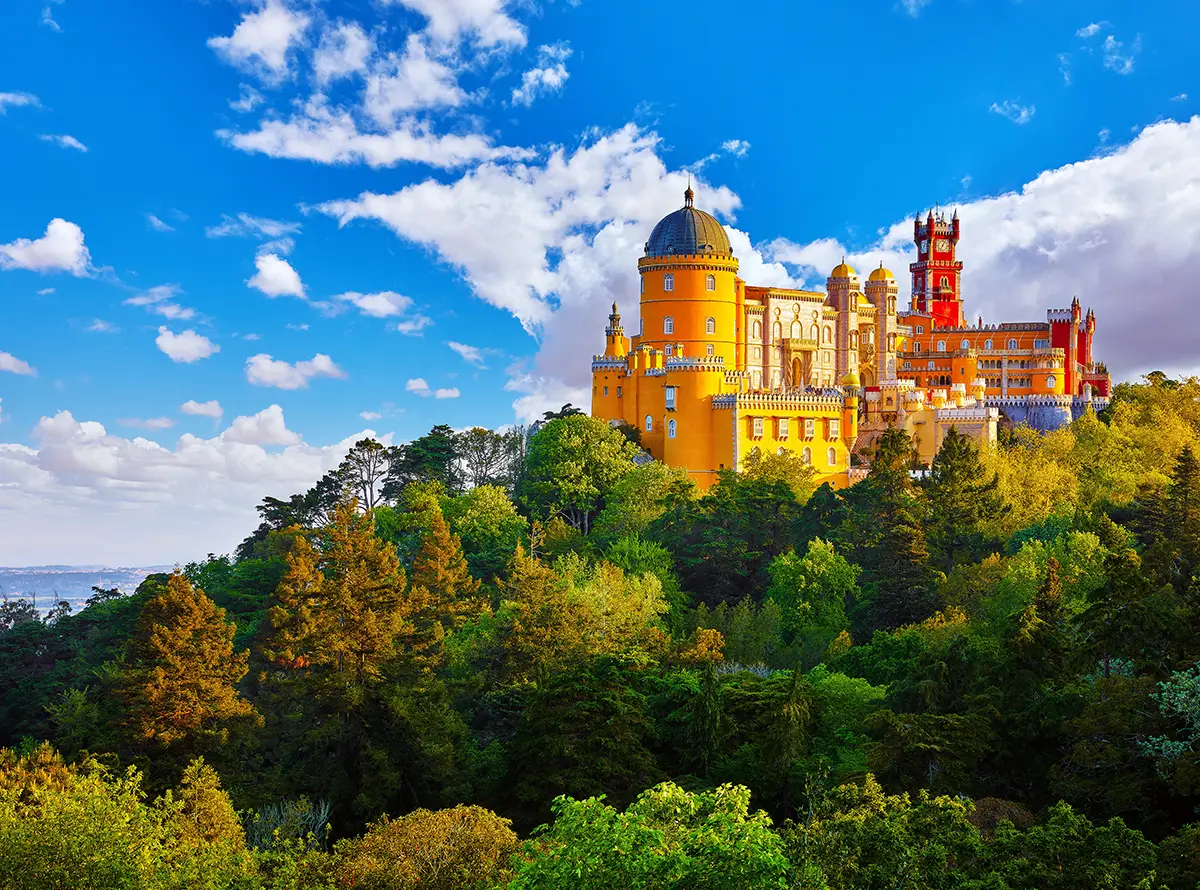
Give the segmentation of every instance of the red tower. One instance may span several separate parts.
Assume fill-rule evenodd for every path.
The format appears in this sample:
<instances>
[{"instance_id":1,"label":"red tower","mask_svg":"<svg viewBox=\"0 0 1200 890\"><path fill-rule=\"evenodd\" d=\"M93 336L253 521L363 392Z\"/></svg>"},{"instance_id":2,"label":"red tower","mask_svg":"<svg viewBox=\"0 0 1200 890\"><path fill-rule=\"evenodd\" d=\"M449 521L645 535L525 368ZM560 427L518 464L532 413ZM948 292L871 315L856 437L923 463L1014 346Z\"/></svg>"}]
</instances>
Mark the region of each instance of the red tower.
<instances>
[{"instance_id":1,"label":"red tower","mask_svg":"<svg viewBox=\"0 0 1200 890\"><path fill-rule=\"evenodd\" d=\"M931 211L923 223L918 216L914 221L914 241L918 250L917 262L909 264L913 279L911 307L913 311L931 314L933 328L960 328L965 326L960 284L963 264L956 259L956 249L960 234L960 224L956 211L949 222L942 214L936 215Z\"/></svg>"}]
</instances>

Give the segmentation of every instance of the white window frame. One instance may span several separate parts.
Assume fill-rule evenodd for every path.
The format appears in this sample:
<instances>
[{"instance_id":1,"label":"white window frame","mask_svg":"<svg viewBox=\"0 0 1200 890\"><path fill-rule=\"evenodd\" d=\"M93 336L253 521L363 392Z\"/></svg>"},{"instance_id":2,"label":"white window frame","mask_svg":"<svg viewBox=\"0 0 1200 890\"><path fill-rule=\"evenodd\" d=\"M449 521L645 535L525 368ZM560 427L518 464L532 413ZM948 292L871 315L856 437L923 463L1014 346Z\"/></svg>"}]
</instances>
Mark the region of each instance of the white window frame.
<instances>
[{"instance_id":1,"label":"white window frame","mask_svg":"<svg viewBox=\"0 0 1200 890\"><path fill-rule=\"evenodd\" d=\"M676 438L677 428L677 423L675 419L670 419L667 424L667 438L673 439Z\"/></svg>"},{"instance_id":2,"label":"white window frame","mask_svg":"<svg viewBox=\"0 0 1200 890\"><path fill-rule=\"evenodd\" d=\"M674 334L674 323L673 316L665 316L663 320L663 334Z\"/></svg>"},{"instance_id":3,"label":"white window frame","mask_svg":"<svg viewBox=\"0 0 1200 890\"><path fill-rule=\"evenodd\" d=\"M664 352L665 356L669 357L673 356L673 344L665 344L664 348Z\"/></svg>"},{"instance_id":4,"label":"white window frame","mask_svg":"<svg viewBox=\"0 0 1200 890\"><path fill-rule=\"evenodd\" d=\"M829 424L829 440L836 440L840 438L840 419L830 419Z\"/></svg>"},{"instance_id":5,"label":"white window frame","mask_svg":"<svg viewBox=\"0 0 1200 890\"><path fill-rule=\"evenodd\" d=\"M1017 348L1018 341L1015 339L1009 339L1008 344L1008 349L1012 350Z\"/></svg>"},{"instance_id":6,"label":"white window frame","mask_svg":"<svg viewBox=\"0 0 1200 890\"><path fill-rule=\"evenodd\" d=\"M1056 383L1057 383L1055 375L1048 375L1046 380L1048 388L1052 390L1056 387Z\"/></svg>"},{"instance_id":7,"label":"white window frame","mask_svg":"<svg viewBox=\"0 0 1200 890\"><path fill-rule=\"evenodd\" d=\"M752 420L752 437L761 438L764 434L764 418L760 417L754 417Z\"/></svg>"},{"instance_id":8,"label":"white window frame","mask_svg":"<svg viewBox=\"0 0 1200 890\"><path fill-rule=\"evenodd\" d=\"M991 351L993 348L993 339L987 339L984 346L985 350Z\"/></svg>"},{"instance_id":9,"label":"white window frame","mask_svg":"<svg viewBox=\"0 0 1200 890\"><path fill-rule=\"evenodd\" d=\"M965 339L961 341L960 346L961 349L966 350L970 348L970 344L968 340Z\"/></svg>"},{"instance_id":10,"label":"white window frame","mask_svg":"<svg viewBox=\"0 0 1200 890\"><path fill-rule=\"evenodd\" d=\"M778 427L777 434L777 438L781 439L785 439L789 438L789 418L783 417L778 419L777 423Z\"/></svg>"},{"instance_id":11,"label":"white window frame","mask_svg":"<svg viewBox=\"0 0 1200 890\"><path fill-rule=\"evenodd\" d=\"M815 419L811 418L804 418L804 439L811 439L815 437Z\"/></svg>"},{"instance_id":12,"label":"white window frame","mask_svg":"<svg viewBox=\"0 0 1200 890\"><path fill-rule=\"evenodd\" d=\"M667 292L672 292L674 289L674 276L670 273L664 274L663 283L663 290Z\"/></svg>"},{"instance_id":13,"label":"white window frame","mask_svg":"<svg viewBox=\"0 0 1200 890\"><path fill-rule=\"evenodd\" d=\"M812 466L812 451L811 447L805 447L801 454L802 463L806 466Z\"/></svg>"},{"instance_id":14,"label":"white window frame","mask_svg":"<svg viewBox=\"0 0 1200 890\"><path fill-rule=\"evenodd\" d=\"M710 317L705 321L706 334L713 335L716 333L716 323L714 318Z\"/></svg>"},{"instance_id":15,"label":"white window frame","mask_svg":"<svg viewBox=\"0 0 1200 890\"><path fill-rule=\"evenodd\" d=\"M716 283L715 276L711 274L706 275L706 291L712 292L716 290Z\"/></svg>"},{"instance_id":16,"label":"white window frame","mask_svg":"<svg viewBox=\"0 0 1200 890\"><path fill-rule=\"evenodd\" d=\"M665 392L665 405L667 409L675 409L676 405L676 387L672 386L668 386L664 388Z\"/></svg>"},{"instance_id":17,"label":"white window frame","mask_svg":"<svg viewBox=\"0 0 1200 890\"><path fill-rule=\"evenodd\" d=\"M936 352L946 352L946 341L942 340L938 340L936 344Z\"/></svg>"},{"instance_id":18,"label":"white window frame","mask_svg":"<svg viewBox=\"0 0 1200 890\"><path fill-rule=\"evenodd\" d=\"M646 432L653 432L653 420L651 415L647 414L645 417L644 426Z\"/></svg>"},{"instance_id":19,"label":"white window frame","mask_svg":"<svg viewBox=\"0 0 1200 890\"><path fill-rule=\"evenodd\" d=\"M706 348L706 353L708 357L715 357L715 348L714 344L709 343Z\"/></svg>"},{"instance_id":20,"label":"white window frame","mask_svg":"<svg viewBox=\"0 0 1200 890\"><path fill-rule=\"evenodd\" d=\"M827 453L828 464L831 466L837 466L837 453L835 448L831 446L828 450Z\"/></svg>"}]
</instances>

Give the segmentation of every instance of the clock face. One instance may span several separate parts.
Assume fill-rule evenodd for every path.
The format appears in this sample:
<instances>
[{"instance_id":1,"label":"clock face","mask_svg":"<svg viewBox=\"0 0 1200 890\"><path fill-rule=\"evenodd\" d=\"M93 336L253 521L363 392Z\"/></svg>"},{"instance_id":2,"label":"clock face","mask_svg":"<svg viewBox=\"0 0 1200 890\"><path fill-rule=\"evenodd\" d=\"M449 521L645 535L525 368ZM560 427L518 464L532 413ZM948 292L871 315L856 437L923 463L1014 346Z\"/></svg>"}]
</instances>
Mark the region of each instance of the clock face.
<instances>
[{"instance_id":1,"label":"clock face","mask_svg":"<svg viewBox=\"0 0 1200 890\"><path fill-rule=\"evenodd\" d=\"M941 252L945 252L949 250L950 245L948 239L938 239L935 245L937 251Z\"/></svg>"}]
</instances>

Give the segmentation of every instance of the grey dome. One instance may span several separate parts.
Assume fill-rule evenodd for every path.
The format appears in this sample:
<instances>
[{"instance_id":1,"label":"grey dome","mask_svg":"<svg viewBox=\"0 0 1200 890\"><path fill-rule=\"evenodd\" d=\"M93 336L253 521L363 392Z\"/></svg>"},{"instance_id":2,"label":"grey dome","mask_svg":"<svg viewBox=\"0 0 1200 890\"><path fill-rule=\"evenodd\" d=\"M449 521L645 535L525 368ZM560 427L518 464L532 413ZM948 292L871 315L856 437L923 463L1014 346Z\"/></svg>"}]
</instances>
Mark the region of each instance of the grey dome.
<instances>
[{"instance_id":1,"label":"grey dome","mask_svg":"<svg viewBox=\"0 0 1200 890\"><path fill-rule=\"evenodd\" d=\"M676 255L714 254L728 256L732 254L731 245L723 227L715 217L693 207L694 194L689 186L685 194L685 206L662 219L654 228L645 246L645 256L650 257L660 257Z\"/></svg>"}]
</instances>

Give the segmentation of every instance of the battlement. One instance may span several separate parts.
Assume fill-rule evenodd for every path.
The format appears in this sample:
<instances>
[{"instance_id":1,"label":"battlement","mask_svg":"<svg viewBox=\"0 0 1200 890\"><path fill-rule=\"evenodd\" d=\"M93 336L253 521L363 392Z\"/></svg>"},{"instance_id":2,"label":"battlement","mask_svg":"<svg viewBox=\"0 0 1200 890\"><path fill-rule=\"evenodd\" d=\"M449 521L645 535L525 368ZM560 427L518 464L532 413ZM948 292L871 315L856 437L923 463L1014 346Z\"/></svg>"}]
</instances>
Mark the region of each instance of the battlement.
<instances>
[{"instance_id":1,"label":"battlement","mask_svg":"<svg viewBox=\"0 0 1200 890\"><path fill-rule=\"evenodd\" d=\"M936 410L936 420L943 421L984 422L999 420L1000 412L998 408L982 406L974 407L947 407Z\"/></svg>"},{"instance_id":2,"label":"battlement","mask_svg":"<svg viewBox=\"0 0 1200 890\"><path fill-rule=\"evenodd\" d=\"M696 357L684 356L679 356L666 359L665 366L666 371L724 371L724 358L720 356L709 357L705 356Z\"/></svg>"},{"instance_id":3,"label":"battlement","mask_svg":"<svg viewBox=\"0 0 1200 890\"><path fill-rule=\"evenodd\" d=\"M1068 395L1030 395L1028 396L1008 396L986 397L986 404L991 407L1004 408L1008 407L1033 406L1070 407L1075 397Z\"/></svg>"},{"instance_id":4,"label":"battlement","mask_svg":"<svg viewBox=\"0 0 1200 890\"><path fill-rule=\"evenodd\" d=\"M845 406L845 395L838 389L822 389L821 390L784 392L761 392L743 393L714 396L712 402L713 408L734 408L762 411L812 410L821 410L842 411Z\"/></svg>"},{"instance_id":5,"label":"battlement","mask_svg":"<svg viewBox=\"0 0 1200 890\"><path fill-rule=\"evenodd\" d=\"M627 367L626 359L622 358L610 357L602 355L593 355L592 370L625 370Z\"/></svg>"}]
</instances>

